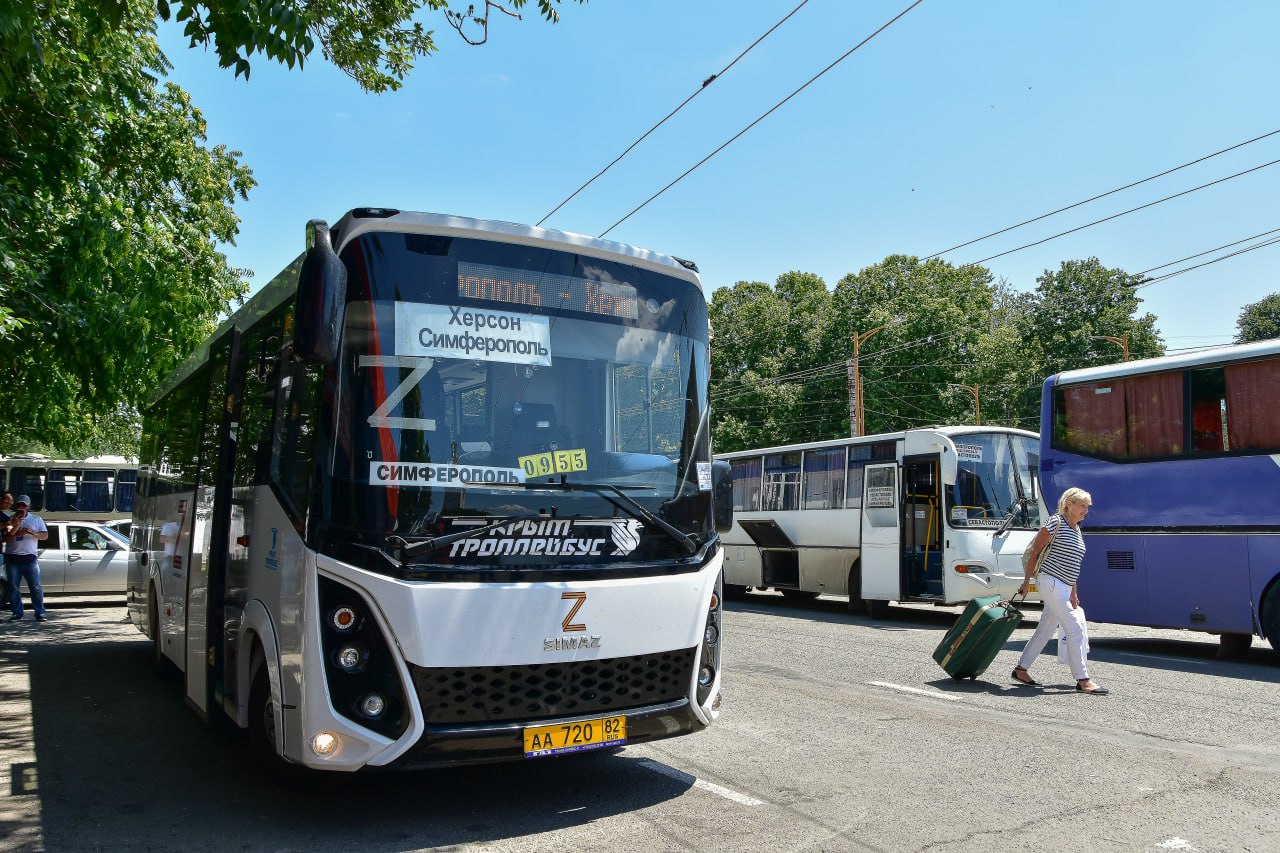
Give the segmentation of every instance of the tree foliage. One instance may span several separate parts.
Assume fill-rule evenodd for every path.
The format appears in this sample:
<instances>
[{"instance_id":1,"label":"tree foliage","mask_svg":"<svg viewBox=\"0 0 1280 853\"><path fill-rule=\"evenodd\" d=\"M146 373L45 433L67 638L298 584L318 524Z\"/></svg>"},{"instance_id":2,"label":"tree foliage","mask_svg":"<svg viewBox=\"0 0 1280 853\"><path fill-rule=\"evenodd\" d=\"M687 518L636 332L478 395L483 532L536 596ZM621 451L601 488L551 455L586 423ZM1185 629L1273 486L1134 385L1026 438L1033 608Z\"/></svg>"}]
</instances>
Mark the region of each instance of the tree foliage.
<instances>
[{"instance_id":1,"label":"tree foliage","mask_svg":"<svg viewBox=\"0 0 1280 853\"><path fill-rule=\"evenodd\" d=\"M258 54L291 67L302 66L318 45L324 58L350 76L367 92L397 90L418 59L428 57L438 49L433 33L418 18L436 12L471 45L487 41L490 14L495 10L516 18L530 0L506 0L505 4L486 1L478 12L473 4L461 12L451 8L447 0L156 0L150 15L179 22L192 47L213 48L221 67L233 69L236 76L250 76L251 58ZM133 0L99 0L86 4L73 0L12 0L12 11L0 14L0 39L8 39L22 53L37 56L58 46L48 42L39 22L71 6L82 6L104 27L119 26L135 10ZM534 0L539 14L550 23L558 22L561 0ZM0 68L0 94L11 81Z\"/></svg>"},{"instance_id":2,"label":"tree foliage","mask_svg":"<svg viewBox=\"0 0 1280 853\"><path fill-rule=\"evenodd\" d=\"M0 302L7 312L0 320L0 399L8 417L0 452L38 441L65 449L131 450L136 428L136 409L161 376L211 331L215 318L248 289L240 272L229 267L218 245L234 241L238 221L231 206L255 185L238 152L206 147L205 122L182 89L156 82L167 66L154 38L154 9L138 1L105 18L98 0L73 0L49 5L27 41L16 46L10 28L0 33L0 62L13 83L0 98Z\"/></svg>"},{"instance_id":3,"label":"tree foliage","mask_svg":"<svg viewBox=\"0 0 1280 853\"><path fill-rule=\"evenodd\" d=\"M1046 375L1063 370L1121 360L1121 349L1100 335L1128 341L1131 358L1163 354L1152 314L1138 315L1137 277L1104 266L1096 259L1069 261L1039 277L1035 292L1019 292L981 266L956 267L944 262L894 254L879 263L843 277L829 295L818 276L790 272L773 286L746 281L714 292L711 310L713 329L713 434L719 451L837 438L851 435L849 366L857 349L866 433L890 432L921 425L973 423L981 412L981 423L1039 429L1040 390Z\"/></svg>"},{"instance_id":4,"label":"tree foliage","mask_svg":"<svg viewBox=\"0 0 1280 853\"><path fill-rule=\"evenodd\" d=\"M1244 307L1237 320L1237 334L1234 339L1235 343L1246 343L1277 338L1280 338L1280 293L1274 293Z\"/></svg>"}]
</instances>

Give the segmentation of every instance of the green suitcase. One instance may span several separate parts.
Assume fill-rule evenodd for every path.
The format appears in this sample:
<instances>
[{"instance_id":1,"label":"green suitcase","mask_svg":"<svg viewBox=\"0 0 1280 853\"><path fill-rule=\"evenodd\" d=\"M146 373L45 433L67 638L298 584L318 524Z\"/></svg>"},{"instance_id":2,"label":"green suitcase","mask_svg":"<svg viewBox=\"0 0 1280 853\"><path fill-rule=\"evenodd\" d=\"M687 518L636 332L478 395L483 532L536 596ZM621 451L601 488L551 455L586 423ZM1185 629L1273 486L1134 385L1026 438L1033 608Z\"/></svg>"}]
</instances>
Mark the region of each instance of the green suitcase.
<instances>
[{"instance_id":1,"label":"green suitcase","mask_svg":"<svg viewBox=\"0 0 1280 853\"><path fill-rule=\"evenodd\" d=\"M954 679L975 678L982 675L1009 638L1022 618L1022 613L1013 603L998 596L987 596L971 600L957 622L947 633L933 654L934 659Z\"/></svg>"}]
</instances>

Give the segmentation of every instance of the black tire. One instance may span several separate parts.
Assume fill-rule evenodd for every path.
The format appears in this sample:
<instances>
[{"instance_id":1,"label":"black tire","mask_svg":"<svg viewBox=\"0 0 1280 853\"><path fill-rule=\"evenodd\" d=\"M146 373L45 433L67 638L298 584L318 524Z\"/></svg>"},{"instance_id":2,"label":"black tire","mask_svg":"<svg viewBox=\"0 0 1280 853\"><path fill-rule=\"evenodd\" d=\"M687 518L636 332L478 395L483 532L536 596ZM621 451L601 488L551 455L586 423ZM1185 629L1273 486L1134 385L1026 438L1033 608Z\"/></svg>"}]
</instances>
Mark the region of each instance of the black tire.
<instances>
[{"instance_id":1,"label":"black tire","mask_svg":"<svg viewBox=\"0 0 1280 853\"><path fill-rule=\"evenodd\" d=\"M860 565L856 563L850 569L848 577L848 607L850 611L856 613L865 612L866 606L864 601L861 596L861 576Z\"/></svg>"},{"instance_id":2,"label":"black tire","mask_svg":"<svg viewBox=\"0 0 1280 853\"><path fill-rule=\"evenodd\" d=\"M1260 612L1260 621L1263 633L1275 652L1280 656L1280 579L1272 584L1263 597Z\"/></svg>"},{"instance_id":3,"label":"black tire","mask_svg":"<svg viewBox=\"0 0 1280 853\"><path fill-rule=\"evenodd\" d=\"M885 600L873 599L867 599L865 602L869 616L875 620L881 620L889 617L889 602Z\"/></svg>"},{"instance_id":4,"label":"black tire","mask_svg":"<svg viewBox=\"0 0 1280 853\"><path fill-rule=\"evenodd\" d=\"M819 594L818 592L796 589L781 589L780 591L784 597L790 600L800 602L806 602L811 601L817 598Z\"/></svg>"},{"instance_id":5,"label":"black tire","mask_svg":"<svg viewBox=\"0 0 1280 853\"><path fill-rule=\"evenodd\" d=\"M275 717L268 671L265 663L260 663L251 685L248 712L248 729L251 753L255 763L272 770L283 763L277 751Z\"/></svg>"}]
</instances>

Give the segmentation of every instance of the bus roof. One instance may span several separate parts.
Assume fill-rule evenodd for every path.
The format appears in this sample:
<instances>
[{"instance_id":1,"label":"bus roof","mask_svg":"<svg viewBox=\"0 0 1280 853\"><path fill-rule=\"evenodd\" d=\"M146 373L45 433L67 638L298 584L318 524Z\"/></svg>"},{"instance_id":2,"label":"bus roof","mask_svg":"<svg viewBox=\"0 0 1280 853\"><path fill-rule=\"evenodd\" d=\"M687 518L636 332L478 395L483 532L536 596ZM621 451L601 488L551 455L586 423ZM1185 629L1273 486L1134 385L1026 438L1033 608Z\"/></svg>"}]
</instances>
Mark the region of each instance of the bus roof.
<instances>
[{"instance_id":1,"label":"bus roof","mask_svg":"<svg viewBox=\"0 0 1280 853\"><path fill-rule=\"evenodd\" d=\"M496 220L488 220L443 214L375 208L357 208L344 215L332 228L334 249L339 254L348 242L368 231L399 231L413 233L427 231L434 234L485 239L518 244L550 247L554 244L596 257L614 259L623 256L636 265L684 279L703 289L696 264L675 257L625 244L576 233Z\"/></svg>"},{"instance_id":2,"label":"bus roof","mask_svg":"<svg viewBox=\"0 0 1280 853\"><path fill-rule=\"evenodd\" d=\"M1210 366L1280 354L1280 338L1252 343L1217 347L1169 356L1136 360L1063 372L1051 377L1047 381L1055 385L1072 384L1204 366Z\"/></svg>"},{"instance_id":3,"label":"bus roof","mask_svg":"<svg viewBox=\"0 0 1280 853\"><path fill-rule=\"evenodd\" d=\"M998 426L967 426L938 426L922 427L891 433L877 434L759 448L714 454L716 458L728 459L765 453L791 452L803 450L814 450L832 448L855 444L869 444L903 439L908 432L934 432L947 436L993 433L1009 433L1037 439L1039 434L1017 428Z\"/></svg>"},{"instance_id":4,"label":"bus roof","mask_svg":"<svg viewBox=\"0 0 1280 853\"><path fill-rule=\"evenodd\" d=\"M400 211L388 208L356 208L344 214L330 229L334 251L340 253L346 244L361 234L371 231L399 231L407 233L432 233L554 248L558 246L595 257L617 260L621 256L638 266L683 279L695 285L705 295L696 264L656 252L575 233L505 222L422 212ZM146 403L151 406L206 361L211 344L233 326L245 330L271 313L295 295L305 252L299 254L280 272L221 323L193 352L162 380Z\"/></svg>"}]
</instances>

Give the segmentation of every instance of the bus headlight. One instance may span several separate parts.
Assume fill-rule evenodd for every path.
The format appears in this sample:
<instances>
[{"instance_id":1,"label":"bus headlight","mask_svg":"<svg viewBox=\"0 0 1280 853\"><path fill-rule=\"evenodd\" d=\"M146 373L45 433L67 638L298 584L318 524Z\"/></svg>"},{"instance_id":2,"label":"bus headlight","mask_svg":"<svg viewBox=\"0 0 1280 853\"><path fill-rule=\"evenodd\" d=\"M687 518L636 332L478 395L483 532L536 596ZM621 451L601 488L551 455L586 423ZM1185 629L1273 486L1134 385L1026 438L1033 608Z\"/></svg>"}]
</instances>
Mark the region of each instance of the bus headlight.
<instances>
[{"instance_id":1,"label":"bus headlight","mask_svg":"<svg viewBox=\"0 0 1280 853\"><path fill-rule=\"evenodd\" d=\"M340 745L340 738L336 733L325 731L316 733L312 738L310 745L314 754L321 757L328 757L337 753Z\"/></svg>"},{"instance_id":2,"label":"bus headlight","mask_svg":"<svg viewBox=\"0 0 1280 853\"><path fill-rule=\"evenodd\" d=\"M318 617L327 688L334 710L346 720L391 739L401 737L410 723L409 687L401 680L395 651L376 616L376 610L361 592L331 577L321 575L318 579Z\"/></svg>"},{"instance_id":3,"label":"bus headlight","mask_svg":"<svg viewBox=\"0 0 1280 853\"><path fill-rule=\"evenodd\" d=\"M704 706L708 701L720 662L721 650L719 643L723 611L722 600L722 588L723 578L719 577L709 597L702 644L700 650L700 662L697 677L696 697L699 704Z\"/></svg>"},{"instance_id":4,"label":"bus headlight","mask_svg":"<svg viewBox=\"0 0 1280 853\"><path fill-rule=\"evenodd\" d=\"M360 711L364 716L375 719L381 716L385 710L386 706L385 698L381 695L376 693L371 693L362 699L359 706Z\"/></svg>"},{"instance_id":5,"label":"bus headlight","mask_svg":"<svg viewBox=\"0 0 1280 853\"><path fill-rule=\"evenodd\" d=\"M344 672L351 673L357 672L363 669L367 659L367 652L357 644L349 644L340 648L337 654L337 663Z\"/></svg>"}]
</instances>

